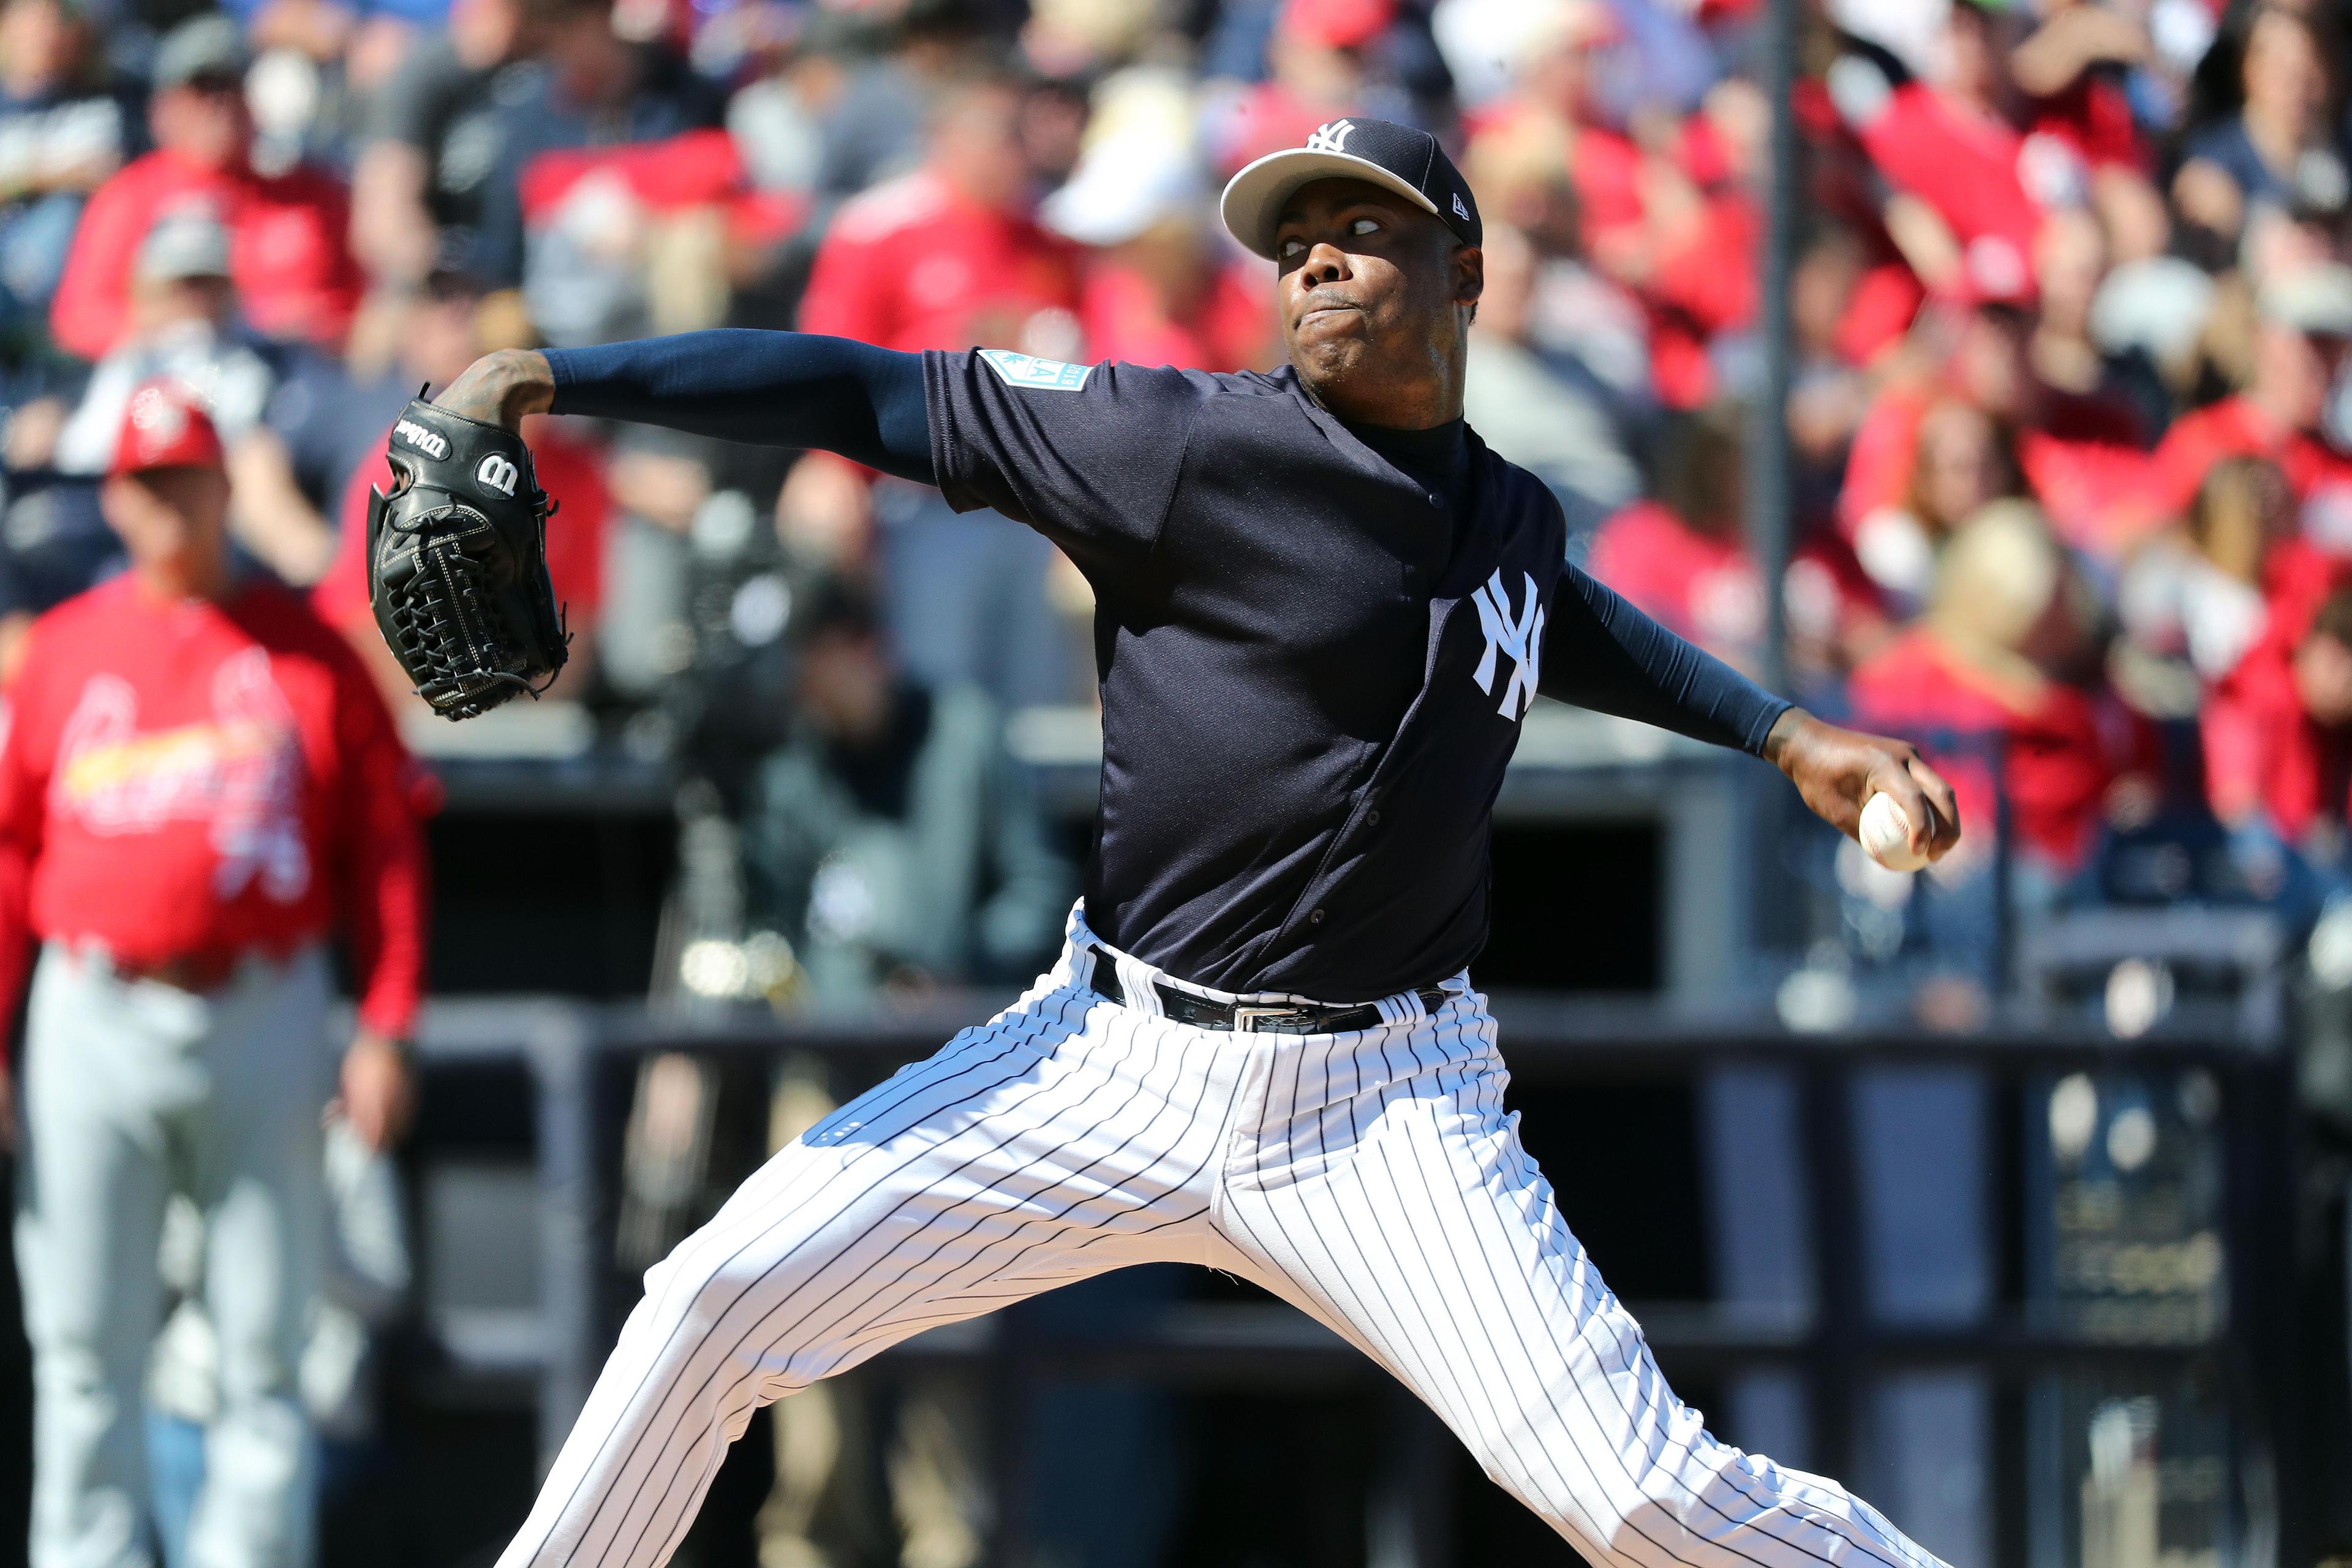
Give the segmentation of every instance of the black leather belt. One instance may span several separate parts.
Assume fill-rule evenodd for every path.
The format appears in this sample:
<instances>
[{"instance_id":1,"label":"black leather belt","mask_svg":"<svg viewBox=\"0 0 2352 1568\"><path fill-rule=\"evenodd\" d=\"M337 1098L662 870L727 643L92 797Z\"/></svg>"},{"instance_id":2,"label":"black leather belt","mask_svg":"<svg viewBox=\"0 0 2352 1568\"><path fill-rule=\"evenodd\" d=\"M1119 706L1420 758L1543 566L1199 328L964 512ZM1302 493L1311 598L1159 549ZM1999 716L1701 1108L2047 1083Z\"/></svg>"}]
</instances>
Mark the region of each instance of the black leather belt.
<instances>
[{"instance_id":1,"label":"black leather belt","mask_svg":"<svg viewBox=\"0 0 2352 1568\"><path fill-rule=\"evenodd\" d=\"M1355 1005L1219 1003L1156 982L1154 987L1166 1017L1208 1030L1300 1035L1335 1034L1380 1026L1384 1021L1376 1004ZM1126 1005L1127 999L1111 954L1097 946L1089 949L1094 960L1091 989L1114 1004ZM1439 987L1423 987L1415 992L1426 1011L1433 1014L1447 1002L1450 994Z\"/></svg>"}]
</instances>

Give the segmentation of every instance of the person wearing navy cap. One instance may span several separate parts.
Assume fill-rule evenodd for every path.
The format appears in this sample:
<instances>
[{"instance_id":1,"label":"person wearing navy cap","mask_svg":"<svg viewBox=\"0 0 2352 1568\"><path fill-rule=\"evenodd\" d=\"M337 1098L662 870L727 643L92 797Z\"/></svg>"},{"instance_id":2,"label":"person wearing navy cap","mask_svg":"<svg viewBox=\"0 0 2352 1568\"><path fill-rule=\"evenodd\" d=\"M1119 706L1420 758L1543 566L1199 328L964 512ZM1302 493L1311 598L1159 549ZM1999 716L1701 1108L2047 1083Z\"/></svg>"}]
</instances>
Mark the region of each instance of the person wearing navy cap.
<instances>
[{"instance_id":1,"label":"person wearing navy cap","mask_svg":"<svg viewBox=\"0 0 2352 1568\"><path fill-rule=\"evenodd\" d=\"M1483 244L1483 230L1470 189L1435 136L1423 130L1387 121L1342 118L1318 128L1302 149L1285 149L1259 158L1237 172L1225 189L1221 205L1225 226L1244 246L1260 256L1277 259L1279 222L1292 200L1304 187L1326 179L1365 183L1402 198L1435 218L1463 247L1474 248Z\"/></svg>"},{"instance_id":2,"label":"person wearing navy cap","mask_svg":"<svg viewBox=\"0 0 2352 1568\"><path fill-rule=\"evenodd\" d=\"M480 361L438 399L469 416L511 423L537 409L646 421L716 437L830 449L1033 525L1063 548L1094 586L1105 757L1093 863L1060 960L1015 1006L810 1129L656 1268L503 1567L653 1568L668 1558L749 1413L924 1329L1131 1263L1191 1260L1253 1279L1358 1345L1433 1405L1494 1478L1597 1564L1930 1566L1937 1560L1842 1488L1721 1445L1665 1385L1633 1318L1601 1282L1506 1112L1496 1025L1466 973L1488 931L1488 819L1523 721L1538 692L1749 752L1779 765L1818 813L1851 834L1868 798L1885 792L1909 819L1912 850L1939 856L1959 835L1949 788L1907 745L1825 725L1662 629L1569 563L1559 505L1536 478L1494 454L1462 420L1465 361L1484 275L1476 200L1433 136L1351 116L1240 171L1223 195L1223 219L1243 245L1274 260L1288 363L1268 374L1061 363L995 350L911 355L805 335L729 331Z\"/></svg>"}]
</instances>

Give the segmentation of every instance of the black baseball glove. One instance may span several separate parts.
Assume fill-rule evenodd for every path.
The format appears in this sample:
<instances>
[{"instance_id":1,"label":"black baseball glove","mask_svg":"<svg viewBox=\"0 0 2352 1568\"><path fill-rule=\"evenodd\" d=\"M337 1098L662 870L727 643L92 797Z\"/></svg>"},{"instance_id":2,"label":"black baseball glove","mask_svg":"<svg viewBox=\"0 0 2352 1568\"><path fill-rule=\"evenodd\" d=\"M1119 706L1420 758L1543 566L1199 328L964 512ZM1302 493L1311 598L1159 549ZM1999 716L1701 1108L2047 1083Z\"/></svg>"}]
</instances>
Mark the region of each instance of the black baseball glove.
<instances>
[{"instance_id":1,"label":"black baseball glove","mask_svg":"<svg viewBox=\"0 0 2352 1568\"><path fill-rule=\"evenodd\" d=\"M521 692L541 693L565 664L569 639L554 600L546 563L545 522L554 509L536 480L530 452L518 434L420 401L410 402L392 433L388 456L395 480L390 495L372 489L368 518L369 595L378 626L397 660L434 710L453 721L474 717Z\"/></svg>"}]
</instances>

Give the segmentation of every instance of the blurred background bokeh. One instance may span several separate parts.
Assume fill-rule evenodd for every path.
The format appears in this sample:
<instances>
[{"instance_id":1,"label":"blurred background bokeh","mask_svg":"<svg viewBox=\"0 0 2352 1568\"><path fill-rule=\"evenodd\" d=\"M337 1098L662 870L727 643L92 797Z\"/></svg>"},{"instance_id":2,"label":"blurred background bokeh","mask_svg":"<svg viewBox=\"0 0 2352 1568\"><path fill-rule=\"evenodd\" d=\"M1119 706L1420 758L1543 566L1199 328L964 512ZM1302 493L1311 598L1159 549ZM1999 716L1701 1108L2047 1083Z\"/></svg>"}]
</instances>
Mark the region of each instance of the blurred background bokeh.
<instances>
[{"instance_id":1,"label":"blurred background bokeh","mask_svg":"<svg viewBox=\"0 0 2352 1568\"><path fill-rule=\"evenodd\" d=\"M0 0L0 679L34 616L121 568L94 498L132 390L169 376L208 405L228 448L237 549L349 633L442 783L422 1114L394 1184L335 1184L346 1258L304 1374L320 1422L322 1562L487 1565L515 1525L645 1269L782 1138L1013 994L1053 953L1088 842L1099 753L1087 584L1027 529L835 459L562 418L532 422L574 660L554 692L457 728L429 719L375 641L355 542L395 412L486 351L735 325L1241 371L1279 363L1270 269L1222 233L1213 195L1233 170L1347 113L1426 125L1455 150L1488 224L1468 420L1559 495L1577 560L1670 626L1830 715L1919 740L1958 783L1969 837L1929 875L1895 876L1805 817L1765 770L1632 725L1538 703L1496 816L1496 934L1473 977L1496 995L1529 1139L1601 1269L1651 1326L1665 1371L1727 1439L1841 1477L1960 1568L2299 1568L2352 1550L2352 9L2319 0ZM682 1554L710 1568L1472 1568L1574 1561L1339 1342L1228 1279L1143 1269L926 1338L753 1424ZM208 1397L201 1322L160 1341L151 1419L165 1542ZM21 1541L30 1395L13 1329L0 1346L0 1555Z\"/></svg>"}]
</instances>

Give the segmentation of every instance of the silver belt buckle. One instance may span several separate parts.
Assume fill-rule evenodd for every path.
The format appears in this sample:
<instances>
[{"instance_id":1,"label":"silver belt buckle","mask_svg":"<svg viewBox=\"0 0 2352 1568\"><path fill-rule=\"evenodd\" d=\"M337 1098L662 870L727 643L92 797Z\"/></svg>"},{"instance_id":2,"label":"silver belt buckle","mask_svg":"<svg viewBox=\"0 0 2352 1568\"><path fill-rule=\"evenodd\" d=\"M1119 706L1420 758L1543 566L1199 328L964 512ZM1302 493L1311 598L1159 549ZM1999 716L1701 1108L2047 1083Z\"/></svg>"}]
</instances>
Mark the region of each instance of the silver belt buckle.
<instances>
[{"instance_id":1,"label":"silver belt buckle","mask_svg":"<svg viewBox=\"0 0 2352 1568\"><path fill-rule=\"evenodd\" d=\"M1255 1024L1259 1019L1278 1018L1295 1016L1301 1009L1288 1005L1235 1005L1233 1009L1233 1031L1238 1033L1256 1033Z\"/></svg>"}]
</instances>

